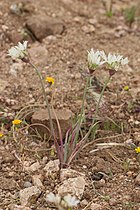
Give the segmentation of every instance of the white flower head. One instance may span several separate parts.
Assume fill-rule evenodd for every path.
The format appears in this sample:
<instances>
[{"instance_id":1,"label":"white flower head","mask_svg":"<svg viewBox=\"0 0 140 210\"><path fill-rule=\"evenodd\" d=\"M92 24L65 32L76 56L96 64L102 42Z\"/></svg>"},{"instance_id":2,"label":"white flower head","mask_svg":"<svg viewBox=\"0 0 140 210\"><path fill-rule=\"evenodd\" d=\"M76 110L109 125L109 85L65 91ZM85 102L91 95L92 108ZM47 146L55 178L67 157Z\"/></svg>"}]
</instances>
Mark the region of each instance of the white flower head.
<instances>
[{"instance_id":1,"label":"white flower head","mask_svg":"<svg viewBox=\"0 0 140 210\"><path fill-rule=\"evenodd\" d=\"M94 51L93 48L89 51L88 52L88 63L91 68L95 68L105 63L105 61L102 61L101 58L102 58L101 55L101 51L97 50L98 51Z\"/></svg>"},{"instance_id":2,"label":"white flower head","mask_svg":"<svg viewBox=\"0 0 140 210\"><path fill-rule=\"evenodd\" d=\"M125 65L129 63L129 61L127 57L125 59L124 57L121 61L121 65Z\"/></svg>"},{"instance_id":3,"label":"white flower head","mask_svg":"<svg viewBox=\"0 0 140 210\"><path fill-rule=\"evenodd\" d=\"M26 56L28 55L27 48L27 43L29 42L25 41L24 40L23 44L19 42L18 45L19 46L15 46L10 49L9 49L8 53L9 51L8 55L12 57L14 59L18 59L16 58L22 59Z\"/></svg>"},{"instance_id":4,"label":"white flower head","mask_svg":"<svg viewBox=\"0 0 140 210\"><path fill-rule=\"evenodd\" d=\"M51 192L51 193L48 194L46 198L47 201L51 202L56 204L56 205L60 203L61 199L62 198L58 195L55 195L55 194Z\"/></svg>"},{"instance_id":5,"label":"white flower head","mask_svg":"<svg viewBox=\"0 0 140 210\"><path fill-rule=\"evenodd\" d=\"M120 65L123 65L128 64L128 58L123 58L123 56L121 55L117 55L109 53L108 53L107 57L104 52L101 52L101 55L105 62L106 63L107 63L109 67L113 69L117 69Z\"/></svg>"},{"instance_id":6,"label":"white flower head","mask_svg":"<svg viewBox=\"0 0 140 210\"><path fill-rule=\"evenodd\" d=\"M64 196L63 200L64 200L66 206L69 207L76 207L77 205L80 201L78 200L77 199L75 196L71 196L69 193L68 195Z\"/></svg>"}]
</instances>

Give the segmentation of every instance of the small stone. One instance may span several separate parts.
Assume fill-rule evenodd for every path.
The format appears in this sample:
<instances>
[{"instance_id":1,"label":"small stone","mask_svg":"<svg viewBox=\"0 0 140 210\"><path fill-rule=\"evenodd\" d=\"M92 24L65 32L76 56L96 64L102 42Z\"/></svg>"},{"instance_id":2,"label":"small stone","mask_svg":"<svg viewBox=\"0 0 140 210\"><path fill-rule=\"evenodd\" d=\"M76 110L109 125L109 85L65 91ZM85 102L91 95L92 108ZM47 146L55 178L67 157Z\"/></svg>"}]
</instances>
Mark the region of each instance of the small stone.
<instances>
[{"instance_id":1,"label":"small stone","mask_svg":"<svg viewBox=\"0 0 140 210\"><path fill-rule=\"evenodd\" d=\"M56 160L52 161L52 160L48 162L44 168L44 171L46 171L46 176L51 175L49 174L55 173L59 171L59 164L60 164L59 160Z\"/></svg>"},{"instance_id":2,"label":"small stone","mask_svg":"<svg viewBox=\"0 0 140 210\"><path fill-rule=\"evenodd\" d=\"M24 188L27 188L32 186L32 183L28 181L27 181L25 182L24 183Z\"/></svg>"},{"instance_id":3,"label":"small stone","mask_svg":"<svg viewBox=\"0 0 140 210\"><path fill-rule=\"evenodd\" d=\"M36 162L31 165L29 166L24 166L24 170L28 172L34 172L39 170L40 166L39 162Z\"/></svg>"},{"instance_id":4,"label":"small stone","mask_svg":"<svg viewBox=\"0 0 140 210\"><path fill-rule=\"evenodd\" d=\"M18 15L21 15L22 11L22 7L21 4L15 4L15 3L11 5L10 8L11 13Z\"/></svg>"},{"instance_id":5,"label":"small stone","mask_svg":"<svg viewBox=\"0 0 140 210\"><path fill-rule=\"evenodd\" d=\"M102 206L100 204L92 203L90 207L90 210L101 210L102 208Z\"/></svg>"},{"instance_id":6,"label":"small stone","mask_svg":"<svg viewBox=\"0 0 140 210\"><path fill-rule=\"evenodd\" d=\"M63 181L62 185L61 185L57 188L56 186L56 190L57 190L59 195L63 196L69 193L76 196L80 199L82 198L84 191L86 183L85 178L83 176L79 176L76 178L70 178L64 181Z\"/></svg>"},{"instance_id":7,"label":"small stone","mask_svg":"<svg viewBox=\"0 0 140 210\"><path fill-rule=\"evenodd\" d=\"M75 75L75 79L80 79L81 77L81 73L76 73Z\"/></svg>"},{"instance_id":8,"label":"small stone","mask_svg":"<svg viewBox=\"0 0 140 210\"><path fill-rule=\"evenodd\" d=\"M133 176L133 172L132 171L129 171L126 173L128 177L129 175L130 177Z\"/></svg>"},{"instance_id":9,"label":"small stone","mask_svg":"<svg viewBox=\"0 0 140 210\"><path fill-rule=\"evenodd\" d=\"M87 25L89 26L86 25L82 27L82 29L85 33L89 34L87 33L91 33L95 32L95 27L92 25Z\"/></svg>"},{"instance_id":10,"label":"small stone","mask_svg":"<svg viewBox=\"0 0 140 210\"><path fill-rule=\"evenodd\" d=\"M32 179L33 185L39 187L37 188L42 188L43 186L41 179L41 173L40 175L36 175L32 176Z\"/></svg>"},{"instance_id":11,"label":"small stone","mask_svg":"<svg viewBox=\"0 0 140 210\"><path fill-rule=\"evenodd\" d=\"M135 183L136 185L140 186L140 172L135 179Z\"/></svg>"},{"instance_id":12,"label":"small stone","mask_svg":"<svg viewBox=\"0 0 140 210\"><path fill-rule=\"evenodd\" d=\"M102 188L105 184L105 180L103 179L100 180L95 182L94 184L97 189Z\"/></svg>"},{"instance_id":13,"label":"small stone","mask_svg":"<svg viewBox=\"0 0 140 210\"><path fill-rule=\"evenodd\" d=\"M47 155L46 157L45 155L42 160L42 163L43 165L47 163L48 159Z\"/></svg>"},{"instance_id":14,"label":"small stone","mask_svg":"<svg viewBox=\"0 0 140 210\"><path fill-rule=\"evenodd\" d=\"M10 28L8 26L4 25L1 26L1 27L4 32L8 30Z\"/></svg>"},{"instance_id":15,"label":"small stone","mask_svg":"<svg viewBox=\"0 0 140 210\"><path fill-rule=\"evenodd\" d=\"M63 23L59 20L55 18L51 18L47 16L44 14L36 14L38 15L33 15L29 17L26 23L27 28L28 28L35 37L37 40L41 40L47 36L52 35L58 34L62 34L65 28Z\"/></svg>"},{"instance_id":16,"label":"small stone","mask_svg":"<svg viewBox=\"0 0 140 210\"><path fill-rule=\"evenodd\" d=\"M83 17L78 16L74 17L74 21L78 23L82 23L83 19L81 18Z\"/></svg>"},{"instance_id":17,"label":"small stone","mask_svg":"<svg viewBox=\"0 0 140 210\"><path fill-rule=\"evenodd\" d=\"M32 187L26 188L22 190L21 189L19 193L20 199L20 201L21 205L25 206L29 206L35 203L37 199L41 193L41 190L39 189L37 188L39 187L33 186Z\"/></svg>"},{"instance_id":18,"label":"small stone","mask_svg":"<svg viewBox=\"0 0 140 210\"><path fill-rule=\"evenodd\" d=\"M94 25L98 24L97 23L97 19L90 19L88 20L89 24Z\"/></svg>"}]
</instances>

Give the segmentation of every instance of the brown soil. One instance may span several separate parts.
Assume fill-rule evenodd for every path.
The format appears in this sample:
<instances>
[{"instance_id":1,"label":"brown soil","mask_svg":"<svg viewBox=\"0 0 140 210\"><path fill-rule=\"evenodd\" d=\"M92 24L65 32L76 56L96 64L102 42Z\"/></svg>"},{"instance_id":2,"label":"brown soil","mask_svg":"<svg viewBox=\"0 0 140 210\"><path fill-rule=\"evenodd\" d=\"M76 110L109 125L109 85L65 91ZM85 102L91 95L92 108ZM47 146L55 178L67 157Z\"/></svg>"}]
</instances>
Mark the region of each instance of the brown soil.
<instances>
[{"instance_id":1,"label":"brown soil","mask_svg":"<svg viewBox=\"0 0 140 210\"><path fill-rule=\"evenodd\" d=\"M7 84L0 87L0 108L5 109L1 113L1 126L4 121L6 135L10 132L11 122L18 110L28 104L43 103L43 98L41 92L40 84L36 75L32 68L25 63L12 61L7 54L8 49L19 41L28 40L32 59L39 68L42 74L54 77L56 81L55 87L50 91L46 88L50 97L55 91L53 102L55 108L68 108L77 114L81 107L82 101L83 91L85 84L85 76L87 72L87 51L92 48L122 54L130 59L128 66L121 69L114 75L105 92L104 101L104 106L100 111L100 118L102 122L96 134L95 140L90 142L85 147L71 165L71 168L86 173L87 185L81 201L79 209L91 209L87 205L93 202L101 205L102 209L125 210L136 210L140 209L140 186L135 185L135 179L140 171L140 163L138 160L138 156L132 148L120 147L112 147L108 149L103 149L93 153L89 153L96 148L96 143L115 142L122 143L131 139L135 145L140 146L140 117L139 113L140 109L140 89L139 85L140 77L140 40L139 23L138 18L133 22L130 28L124 18L122 10L133 5L138 5L137 1L124 0L122 1L113 1L113 16L109 18L105 13L105 8L101 1L89 0L49 0L33 1L29 0L0 0L0 56L1 54L0 76L1 84ZM22 163L25 161L32 163L37 161L41 162L44 157L51 159L48 143L21 131L17 138L17 142L13 141L13 136L5 137L0 141L0 209L10 209L10 204L19 204L18 195L19 190L24 188L24 181L31 181L31 174L27 174L23 169ZM46 37L40 40L36 40L31 34L27 35L24 30L27 20L34 14L46 15L49 17L59 19L64 26L64 31L59 34L54 34ZM31 209L48 209L44 199L46 190L53 190L59 179L57 178L54 183L50 180L43 180L44 190L36 203ZM108 73L101 69L94 74L103 83ZM11 12L10 7L14 3L21 7L19 14ZM91 99L87 102L86 107L94 109L95 105L95 100ZM100 180L96 180L99 171L104 175ZM34 49L39 50L40 55L36 59ZM92 91L100 92L99 86L95 83L96 88ZM112 120L119 125L112 128ZM124 90L125 85L129 85L129 91ZM17 71L13 73L11 69L15 68L16 64ZM137 10L137 17L139 16L139 7Z\"/></svg>"}]
</instances>

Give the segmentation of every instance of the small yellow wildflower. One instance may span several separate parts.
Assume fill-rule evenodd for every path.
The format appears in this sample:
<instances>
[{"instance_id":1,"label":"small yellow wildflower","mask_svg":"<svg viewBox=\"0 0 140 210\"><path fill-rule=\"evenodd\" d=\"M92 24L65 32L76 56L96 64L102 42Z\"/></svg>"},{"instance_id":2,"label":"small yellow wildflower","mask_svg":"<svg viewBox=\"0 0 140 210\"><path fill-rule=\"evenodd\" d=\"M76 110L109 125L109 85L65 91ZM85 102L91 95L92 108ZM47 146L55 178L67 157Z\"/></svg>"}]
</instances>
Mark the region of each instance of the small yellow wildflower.
<instances>
[{"instance_id":1,"label":"small yellow wildflower","mask_svg":"<svg viewBox=\"0 0 140 210\"><path fill-rule=\"evenodd\" d=\"M135 152L138 153L140 153L140 147L136 147L138 148L135 148Z\"/></svg>"},{"instance_id":2,"label":"small yellow wildflower","mask_svg":"<svg viewBox=\"0 0 140 210\"><path fill-rule=\"evenodd\" d=\"M4 134L2 133L0 133L0 138L4 136Z\"/></svg>"},{"instance_id":3,"label":"small yellow wildflower","mask_svg":"<svg viewBox=\"0 0 140 210\"><path fill-rule=\"evenodd\" d=\"M16 119L12 121L13 126L14 125L18 125L22 123L22 121L18 119Z\"/></svg>"},{"instance_id":4,"label":"small yellow wildflower","mask_svg":"<svg viewBox=\"0 0 140 210\"><path fill-rule=\"evenodd\" d=\"M124 86L124 90L127 91L129 90L129 86Z\"/></svg>"},{"instance_id":5,"label":"small yellow wildflower","mask_svg":"<svg viewBox=\"0 0 140 210\"><path fill-rule=\"evenodd\" d=\"M51 77L46 77L46 80L47 82L52 84L52 86L55 82L55 79Z\"/></svg>"}]
</instances>

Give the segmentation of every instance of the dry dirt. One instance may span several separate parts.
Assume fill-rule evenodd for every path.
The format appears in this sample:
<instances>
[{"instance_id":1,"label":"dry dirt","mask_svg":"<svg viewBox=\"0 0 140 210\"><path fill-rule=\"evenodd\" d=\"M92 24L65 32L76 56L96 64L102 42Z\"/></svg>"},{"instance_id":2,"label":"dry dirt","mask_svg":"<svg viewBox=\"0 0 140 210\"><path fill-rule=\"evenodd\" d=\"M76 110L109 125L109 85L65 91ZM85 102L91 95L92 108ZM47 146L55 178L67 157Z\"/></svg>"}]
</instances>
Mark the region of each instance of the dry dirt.
<instances>
[{"instance_id":1,"label":"dry dirt","mask_svg":"<svg viewBox=\"0 0 140 210\"><path fill-rule=\"evenodd\" d=\"M138 160L138 156L132 148L120 147L113 147L92 153L89 152L96 148L96 143L113 142L123 143L131 139L135 145L140 146L140 88L139 84L140 78L140 41L139 18L136 19L130 28L125 21L122 10L137 4L137 17L139 17L139 10L138 1L122 0L113 0L113 17L107 17L102 1L96 0L20 0L0 0L0 55L1 59L0 72L0 111L1 127L4 123L6 137L0 139L0 209L10 209L11 204L20 204L19 199L19 190L25 188L25 183L29 182L32 186L32 174L24 171L23 166L23 162L27 161L31 163L39 161L40 167L44 167L43 161L45 156L47 161L52 158L47 142L20 131L16 142L14 141L10 130L12 120L18 110L28 104L43 103L43 98L41 92L40 84L36 75L32 68L26 64L18 61L12 61L7 54L8 49L19 41L29 40L29 50L32 60L39 68L43 76L47 75L55 78L56 83L51 91L46 86L50 99L53 92L53 103L55 108L69 108L77 115L81 107L83 91L85 85L87 69L87 51L92 48L122 54L130 59L128 66L121 69L114 75L105 92L104 101L104 106L100 111L100 118L102 122L97 132L95 140L89 143L80 153L71 165L71 168L86 173L87 185L78 209L91 209L89 204L93 202L100 205L102 210L136 210L140 209L140 186L135 183L135 179L140 172L140 160ZM48 210L45 200L45 193L47 189L53 191L56 184L59 184L59 176L55 181L51 179L47 180L43 179L44 190L36 202L29 208L39 210ZM103 82L108 74L103 69L99 69L95 74L98 79ZM87 100L86 106L95 109L95 102L94 97ZM49 19L49 33L44 28L44 19L37 20L44 17ZM100 92L100 85L94 84L93 94ZM33 25L34 17L38 17L35 23L39 23L39 31L37 24ZM112 128L113 120L118 126ZM129 86L129 91L124 90L124 86ZM103 177L98 178L99 174L98 172L102 173ZM38 171L44 177L42 170ZM29 25L32 25L32 32ZM15 3L17 7L13 9Z\"/></svg>"}]
</instances>

